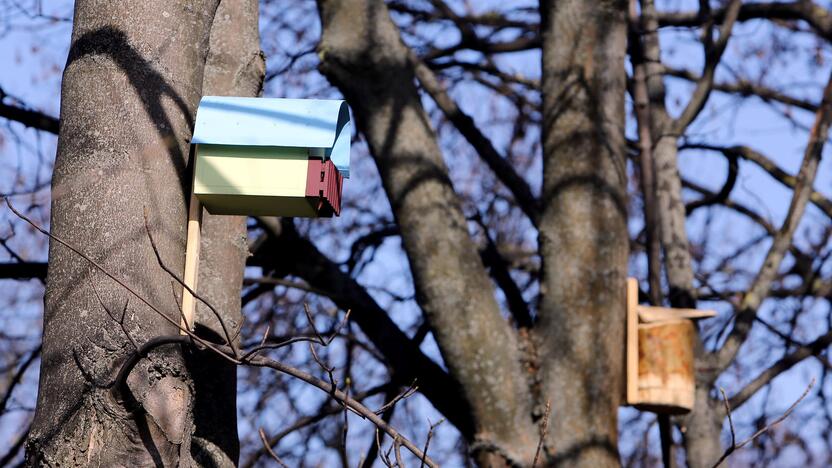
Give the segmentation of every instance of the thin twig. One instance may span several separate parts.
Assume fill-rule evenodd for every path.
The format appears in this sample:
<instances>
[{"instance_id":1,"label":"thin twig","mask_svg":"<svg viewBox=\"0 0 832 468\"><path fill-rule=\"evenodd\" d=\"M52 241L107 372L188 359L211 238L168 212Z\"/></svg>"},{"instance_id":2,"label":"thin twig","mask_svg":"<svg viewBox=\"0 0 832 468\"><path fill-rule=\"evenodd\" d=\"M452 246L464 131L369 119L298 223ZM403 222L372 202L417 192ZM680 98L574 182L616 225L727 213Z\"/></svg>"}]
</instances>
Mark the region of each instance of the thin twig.
<instances>
[{"instance_id":1,"label":"thin twig","mask_svg":"<svg viewBox=\"0 0 832 468\"><path fill-rule=\"evenodd\" d=\"M266 367L296 378L328 393L362 418L370 421L396 441L397 440L416 457L423 459L426 465L432 468L439 466L411 442L366 406L338 390L335 386L321 380L301 370L278 361L260 356L239 359L232 355L235 351L232 347L209 342L182 327L180 323L169 317L123 281L90 257L71 244L43 229L36 223L18 211L7 197L4 197L7 205L12 212L39 232L62 245L81 257L118 284L185 335L167 336L160 336L150 339L141 346L139 351L130 356L122 366L114 383L116 388L123 386L127 376L138 361L154 348L166 344L175 344L196 346L200 350L209 350L237 365L245 365L257 367Z\"/></svg>"},{"instance_id":2,"label":"thin twig","mask_svg":"<svg viewBox=\"0 0 832 468\"><path fill-rule=\"evenodd\" d=\"M218 349L216 344L207 341L196 335L189 330L182 328L179 322L174 320L151 303L134 289L127 284L112 273L109 270L75 247L61 238L45 230L36 223L18 211L7 197L4 197L7 205L12 212L39 232L67 248L88 262L130 293L166 321L174 326L178 330L184 333L200 344L214 351L226 359L235 364L239 364L241 362Z\"/></svg>"},{"instance_id":3,"label":"thin twig","mask_svg":"<svg viewBox=\"0 0 832 468\"><path fill-rule=\"evenodd\" d=\"M813 378L801 396L779 417L761 429L756 432L751 436L738 444L735 439L735 431L729 405L724 391L720 389L723 396L723 401L727 412L732 438L732 444L723 454L712 467L717 467L733 453L751 442L766 432L772 429L787 418L808 394L815 384L815 379Z\"/></svg>"},{"instance_id":4,"label":"thin twig","mask_svg":"<svg viewBox=\"0 0 832 468\"><path fill-rule=\"evenodd\" d=\"M122 331L133 346L136 351L138 351L139 347L137 343L125 327L124 322L129 303L129 299L126 301L122 311L120 319L116 319L114 315L104 303L99 293L92 280L91 276L88 276L87 278L91 288L100 305L105 311L110 318L112 320L118 324Z\"/></svg>"},{"instance_id":5,"label":"thin twig","mask_svg":"<svg viewBox=\"0 0 832 468\"><path fill-rule=\"evenodd\" d=\"M400 447L401 445L398 440L394 440L393 446L397 465L400 468L404 468L404 464L402 459Z\"/></svg>"},{"instance_id":6,"label":"thin twig","mask_svg":"<svg viewBox=\"0 0 832 468\"><path fill-rule=\"evenodd\" d=\"M259 346L261 346L262 347L265 343L268 337L268 335L271 329L271 324L269 323L266 328Z\"/></svg>"},{"instance_id":7,"label":"thin twig","mask_svg":"<svg viewBox=\"0 0 832 468\"><path fill-rule=\"evenodd\" d=\"M149 225L148 212L146 206L143 213L145 229L159 266L192 295L196 299L208 307L218 321L225 335L226 343L232 350L235 357L239 357L239 351L236 346L226 325L225 321L219 311L203 297L198 294L189 286L170 268L164 263L153 236Z\"/></svg>"},{"instance_id":8,"label":"thin twig","mask_svg":"<svg viewBox=\"0 0 832 468\"><path fill-rule=\"evenodd\" d=\"M539 441L533 461L532 468L536 467L539 460L540 455L545 442L546 434L547 436L548 425L551 409L551 402L547 400L547 403L544 415L540 425L540 437Z\"/></svg>"},{"instance_id":9,"label":"thin twig","mask_svg":"<svg viewBox=\"0 0 832 468\"><path fill-rule=\"evenodd\" d=\"M415 384L417 380L414 380L409 387L400 393L395 397L386 403L375 411L376 414L381 414L389 408L396 404L401 400L408 398L416 392L418 388Z\"/></svg>"},{"instance_id":10,"label":"thin twig","mask_svg":"<svg viewBox=\"0 0 832 468\"><path fill-rule=\"evenodd\" d=\"M724 405L729 423L730 430L731 434L731 446L734 447L736 446L736 439L735 430L731 410L727 396L723 388L720 387L719 389L722 396Z\"/></svg>"},{"instance_id":11,"label":"thin twig","mask_svg":"<svg viewBox=\"0 0 832 468\"><path fill-rule=\"evenodd\" d=\"M445 421L445 418L441 418L438 422L431 424L428 432L425 444L423 451L423 456L420 460L420 468L424 468L425 462L424 456L426 456L428 452L429 445L433 435L436 427L437 427Z\"/></svg>"},{"instance_id":12,"label":"thin twig","mask_svg":"<svg viewBox=\"0 0 832 468\"><path fill-rule=\"evenodd\" d=\"M334 400L339 401L335 396L335 392L338 386L338 384L334 376L334 367L328 366L320 359L316 352L314 347L314 343L310 343L309 346L313 359L326 373L328 377L330 385L330 395Z\"/></svg>"},{"instance_id":13,"label":"thin twig","mask_svg":"<svg viewBox=\"0 0 832 468\"><path fill-rule=\"evenodd\" d=\"M344 392L332 387L329 383L317 378L306 372L278 361L260 356L243 363L259 367L268 367L294 377L318 388L328 393L351 409L356 414L365 419L369 420L393 439L397 440L417 458L424 458L426 465L432 468L439 466L430 458L426 455L408 439L402 436L399 432L371 410L361 403L348 396Z\"/></svg>"},{"instance_id":14,"label":"thin twig","mask_svg":"<svg viewBox=\"0 0 832 468\"><path fill-rule=\"evenodd\" d=\"M261 427L259 431L260 438L266 451L280 466L284 468L289 468L277 455L272 449L268 442L268 440L266 436L263 428Z\"/></svg>"},{"instance_id":15,"label":"thin twig","mask_svg":"<svg viewBox=\"0 0 832 468\"><path fill-rule=\"evenodd\" d=\"M340 335L340 331L347 322L350 316L351 310L347 310L343 318L326 338L323 337L316 327L305 303L304 308L308 321L312 330L311 336L293 336L287 339L281 341L269 343L265 343L266 335L260 345L250 349L242 356L241 360L246 360L251 358L261 351L281 348L299 342L311 342L320 344L327 347L336 337Z\"/></svg>"}]
</instances>

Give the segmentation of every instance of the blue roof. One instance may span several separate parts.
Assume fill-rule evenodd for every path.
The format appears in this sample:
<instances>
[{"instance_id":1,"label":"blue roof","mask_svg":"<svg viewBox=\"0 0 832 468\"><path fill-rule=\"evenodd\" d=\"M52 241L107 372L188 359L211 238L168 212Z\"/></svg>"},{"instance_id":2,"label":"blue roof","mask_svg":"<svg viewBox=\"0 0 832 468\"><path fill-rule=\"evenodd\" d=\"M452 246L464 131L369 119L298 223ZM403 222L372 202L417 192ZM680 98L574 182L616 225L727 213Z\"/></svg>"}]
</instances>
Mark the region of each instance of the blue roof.
<instances>
[{"instance_id":1,"label":"blue roof","mask_svg":"<svg viewBox=\"0 0 832 468\"><path fill-rule=\"evenodd\" d=\"M351 123L347 103L342 100L288 99L206 96L199 102L192 144L301 147L321 150L322 154L331 159L337 168L345 177L349 177Z\"/></svg>"}]
</instances>

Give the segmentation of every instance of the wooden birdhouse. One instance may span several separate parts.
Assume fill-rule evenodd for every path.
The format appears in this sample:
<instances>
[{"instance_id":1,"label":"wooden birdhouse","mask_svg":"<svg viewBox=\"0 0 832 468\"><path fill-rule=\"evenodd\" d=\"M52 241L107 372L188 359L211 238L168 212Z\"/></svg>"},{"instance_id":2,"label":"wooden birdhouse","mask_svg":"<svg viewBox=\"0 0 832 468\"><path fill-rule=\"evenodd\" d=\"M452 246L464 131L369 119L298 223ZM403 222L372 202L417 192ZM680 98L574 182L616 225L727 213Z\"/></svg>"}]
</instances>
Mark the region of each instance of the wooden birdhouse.
<instances>
[{"instance_id":1,"label":"wooden birdhouse","mask_svg":"<svg viewBox=\"0 0 832 468\"><path fill-rule=\"evenodd\" d=\"M347 104L342 100L277 99L205 96L199 104L192 143L195 151L194 194L210 214L291 216L300 217L326 217L339 214L343 179L349 177L349 161L351 125Z\"/></svg>"},{"instance_id":2,"label":"wooden birdhouse","mask_svg":"<svg viewBox=\"0 0 832 468\"><path fill-rule=\"evenodd\" d=\"M192 191L189 204L185 262L183 280L181 334L193 329L196 299L191 292L197 290L202 208L215 215L234 215L298 217L329 217L340 214L343 179L349 177L351 124L347 104L342 100L275 99L205 96L198 106L192 143L195 160Z\"/></svg>"},{"instance_id":3,"label":"wooden birdhouse","mask_svg":"<svg viewBox=\"0 0 832 468\"><path fill-rule=\"evenodd\" d=\"M626 363L626 403L644 411L668 414L683 414L693 409L695 386L694 361L694 349L696 337L695 319L708 318L716 315L715 311L644 306L638 304L638 281L629 277L627 284Z\"/></svg>"}]
</instances>

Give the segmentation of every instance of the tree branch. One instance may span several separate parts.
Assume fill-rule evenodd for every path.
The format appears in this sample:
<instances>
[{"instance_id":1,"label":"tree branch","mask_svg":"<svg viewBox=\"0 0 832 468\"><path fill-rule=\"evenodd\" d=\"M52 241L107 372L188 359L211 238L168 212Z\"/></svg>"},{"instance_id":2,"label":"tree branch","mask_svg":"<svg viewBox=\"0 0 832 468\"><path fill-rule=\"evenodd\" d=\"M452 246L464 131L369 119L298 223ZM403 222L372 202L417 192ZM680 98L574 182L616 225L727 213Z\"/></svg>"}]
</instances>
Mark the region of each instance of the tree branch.
<instances>
[{"instance_id":1,"label":"tree branch","mask_svg":"<svg viewBox=\"0 0 832 468\"><path fill-rule=\"evenodd\" d=\"M814 356L818 356L826 350L832 343L832 332L827 332L804 346L800 346L794 351L784 356L761 373L733 396L730 400L731 407L736 408L742 405L758 391L767 385L774 379L781 374L807 358Z\"/></svg>"},{"instance_id":2,"label":"tree branch","mask_svg":"<svg viewBox=\"0 0 832 468\"><path fill-rule=\"evenodd\" d=\"M37 279L44 280L46 277L48 264L45 262L8 262L6 263L0 263L0 278L5 279Z\"/></svg>"},{"instance_id":3,"label":"tree branch","mask_svg":"<svg viewBox=\"0 0 832 468\"><path fill-rule=\"evenodd\" d=\"M805 398L815 383L815 379L813 379L800 397L779 417L756 432L751 436L738 444L736 442L735 430L733 424L733 420L731 416L731 409L727 399L723 390L720 389L728 418L732 437L732 444L714 464L713 468L717 467L733 453L751 442L764 433L769 431L790 416L794 410Z\"/></svg>"},{"instance_id":4,"label":"tree branch","mask_svg":"<svg viewBox=\"0 0 832 468\"><path fill-rule=\"evenodd\" d=\"M775 236L758 275L743 298L731 334L716 355L716 368L720 371L725 369L734 358L748 335L753 324L753 319L759 307L770 292L771 286L786 252L790 245L798 224L809 200L820 160L823 147L828 137L829 128L832 117L832 75L830 75L814 123L795 184L793 196L785 220Z\"/></svg>"},{"instance_id":5,"label":"tree branch","mask_svg":"<svg viewBox=\"0 0 832 468\"><path fill-rule=\"evenodd\" d=\"M799 20L806 21L819 35L828 40L832 39L832 17L826 9L812 1L801 0L790 2L773 2L745 3L740 9L736 20L747 21L756 19L779 20ZM669 12L658 15L659 23L662 27L694 27L701 26L708 19L703 17L697 12ZM713 12L712 19L719 24L724 21L727 15L727 8L719 8Z\"/></svg>"},{"instance_id":6,"label":"tree branch","mask_svg":"<svg viewBox=\"0 0 832 468\"><path fill-rule=\"evenodd\" d=\"M652 304L659 305L661 296L661 245L660 224L655 185L655 170L653 150L653 139L651 125L651 113L650 102L647 84L644 49L640 35L636 34L634 28L628 28L628 46L631 63L633 68L632 93L635 117L637 122L639 159L637 161L642 192L648 271L649 296ZM631 19L635 16L635 0L630 0L630 13Z\"/></svg>"},{"instance_id":7,"label":"tree branch","mask_svg":"<svg viewBox=\"0 0 832 468\"><path fill-rule=\"evenodd\" d=\"M416 76L421 84L442 111L446 117L474 148L500 181L509 189L520 207L536 227L539 216L539 203L537 199L532 193L528 184L516 171L509 161L499 154L489 138L484 135L476 125L473 119L462 111L457 104L448 94L431 69L422 62L411 49L408 49L408 57L414 68Z\"/></svg>"},{"instance_id":8,"label":"tree branch","mask_svg":"<svg viewBox=\"0 0 832 468\"><path fill-rule=\"evenodd\" d=\"M672 134L681 135L699 114L706 104L712 90L716 68L720 62L729 40L741 6L741 0L732 0L725 10L724 19L719 32L719 37L715 44L710 45L711 38L706 36L703 40L705 47L705 65L702 75L698 81L690 99L682 113L672 124Z\"/></svg>"},{"instance_id":9,"label":"tree branch","mask_svg":"<svg viewBox=\"0 0 832 468\"><path fill-rule=\"evenodd\" d=\"M753 83L744 79L740 79L734 83L724 82L716 82L712 83L712 88L717 91L742 96L755 96L766 102L778 102L782 104L814 112L817 110L817 104L811 102L807 100L796 98L783 93L777 90ZM664 75L682 79L693 82L700 82L703 78L690 71L673 68L663 64L661 70Z\"/></svg>"},{"instance_id":10,"label":"tree branch","mask_svg":"<svg viewBox=\"0 0 832 468\"><path fill-rule=\"evenodd\" d=\"M8 96L0 87L0 116L9 120L16 121L28 127L58 135L60 123L58 119L45 113L29 109L25 106L11 104L4 102Z\"/></svg>"},{"instance_id":11,"label":"tree branch","mask_svg":"<svg viewBox=\"0 0 832 468\"><path fill-rule=\"evenodd\" d=\"M741 145L726 147L697 143L685 143L680 149L701 149L722 152L726 157L733 158L738 157L753 163L758 166L782 184L793 190L795 188L797 181L796 177L789 174L781 168L769 158L757 151L747 146ZM816 190L812 190L808 199L832 220L832 201Z\"/></svg>"},{"instance_id":12,"label":"tree branch","mask_svg":"<svg viewBox=\"0 0 832 468\"><path fill-rule=\"evenodd\" d=\"M395 373L395 379L404 382L417 381L423 395L465 435L473 435L473 425L458 383L422 352L399 328L361 285L341 270L340 266L330 260L309 241L299 236L290 223L285 223L277 237L270 238L253 255L260 258L265 269L274 268L279 258L281 268L287 268L317 289L324 292L343 310L353 310L352 319L391 365Z\"/></svg>"}]
</instances>

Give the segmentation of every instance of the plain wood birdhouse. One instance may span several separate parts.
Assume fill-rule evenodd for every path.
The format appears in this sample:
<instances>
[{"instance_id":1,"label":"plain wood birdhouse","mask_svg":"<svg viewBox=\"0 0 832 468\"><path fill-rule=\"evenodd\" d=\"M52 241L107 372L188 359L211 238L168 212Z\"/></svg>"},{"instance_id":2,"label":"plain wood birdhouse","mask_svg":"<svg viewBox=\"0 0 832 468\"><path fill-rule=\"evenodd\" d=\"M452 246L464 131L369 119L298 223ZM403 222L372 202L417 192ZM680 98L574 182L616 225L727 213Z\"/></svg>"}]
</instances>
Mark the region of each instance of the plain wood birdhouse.
<instances>
[{"instance_id":1,"label":"plain wood birdhouse","mask_svg":"<svg viewBox=\"0 0 832 468\"><path fill-rule=\"evenodd\" d=\"M291 216L302 217L325 217L339 214L343 179L349 177L349 161L351 125L347 104L343 100L277 99L205 96L200 100L192 143L195 147L194 194L210 214Z\"/></svg>"},{"instance_id":2,"label":"plain wood birdhouse","mask_svg":"<svg viewBox=\"0 0 832 468\"><path fill-rule=\"evenodd\" d=\"M626 363L626 403L642 410L667 414L683 414L693 409L695 392L694 351L696 332L693 320L716 316L716 311L643 306L638 304L638 281L629 277L627 284Z\"/></svg>"}]
</instances>

